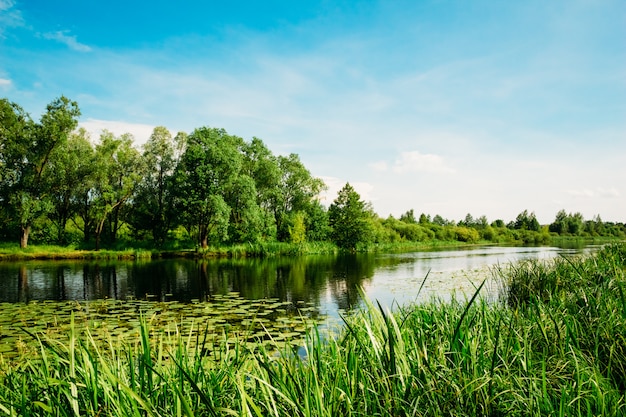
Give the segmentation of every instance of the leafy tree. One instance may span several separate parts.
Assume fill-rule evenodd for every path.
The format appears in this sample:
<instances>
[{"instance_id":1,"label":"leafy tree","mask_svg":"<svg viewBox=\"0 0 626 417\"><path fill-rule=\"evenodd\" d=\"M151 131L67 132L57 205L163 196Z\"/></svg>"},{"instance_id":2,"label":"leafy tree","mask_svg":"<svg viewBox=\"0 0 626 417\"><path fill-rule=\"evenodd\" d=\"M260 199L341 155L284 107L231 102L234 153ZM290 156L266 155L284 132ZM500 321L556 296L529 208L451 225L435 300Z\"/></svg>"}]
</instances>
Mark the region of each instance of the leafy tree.
<instances>
[{"instance_id":1,"label":"leafy tree","mask_svg":"<svg viewBox=\"0 0 626 417\"><path fill-rule=\"evenodd\" d=\"M414 210L410 209L405 213L400 216L399 220L406 223L413 224L417 223L417 221L414 214Z\"/></svg>"},{"instance_id":2,"label":"leafy tree","mask_svg":"<svg viewBox=\"0 0 626 417\"><path fill-rule=\"evenodd\" d=\"M258 241L261 236L264 223L264 218L263 213L257 202L257 194L254 180L249 176L245 174L239 174L233 180L227 190L226 195L226 201L231 209L229 227L229 238L234 242L251 242Z\"/></svg>"},{"instance_id":3,"label":"leafy tree","mask_svg":"<svg viewBox=\"0 0 626 417\"><path fill-rule=\"evenodd\" d=\"M46 176L53 207L49 215L57 230L57 242L66 243L65 233L66 225L74 216L79 208L77 202L85 191L85 185L89 183L94 170L94 163L93 148L90 142L88 133L83 129L71 134L66 142L61 144L53 150Z\"/></svg>"},{"instance_id":4,"label":"leafy tree","mask_svg":"<svg viewBox=\"0 0 626 417\"><path fill-rule=\"evenodd\" d=\"M195 228L198 233L198 241L203 248L207 248L209 239L221 241L227 238L230 214L231 209L224 198L242 168L242 156L239 150L242 140L236 137L228 135L225 130L205 127L194 130L188 137L185 150L177 167L175 177L178 209L184 223L190 228Z\"/></svg>"},{"instance_id":5,"label":"leafy tree","mask_svg":"<svg viewBox=\"0 0 626 417\"><path fill-rule=\"evenodd\" d=\"M576 235L580 234L583 230L584 225L584 221L583 217L581 213L569 214L566 213L565 210L560 210L557 214L554 222L549 225L549 231L554 233L561 234L567 234Z\"/></svg>"},{"instance_id":6,"label":"leafy tree","mask_svg":"<svg viewBox=\"0 0 626 417\"><path fill-rule=\"evenodd\" d=\"M305 218L306 236L308 241L326 241L330 235L330 229L327 210L324 207L318 200L313 201Z\"/></svg>"},{"instance_id":7,"label":"leafy tree","mask_svg":"<svg viewBox=\"0 0 626 417\"><path fill-rule=\"evenodd\" d=\"M290 238L292 243L299 244L303 244L306 240L306 235L305 214L302 212L298 212L294 214L292 224L289 228Z\"/></svg>"},{"instance_id":8,"label":"leafy tree","mask_svg":"<svg viewBox=\"0 0 626 417\"><path fill-rule=\"evenodd\" d=\"M275 195L276 199L274 202L273 207L279 241L289 239L288 228L288 220L290 213L294 212L303 211L308 214L311 211L320 192L325 189L325 185L321 179L313 177L306 167L302 163L297 154L291 154L287 157L281 156L278 157L278 163L281 175L279 183L279 193Z\"/></svg>"},{"instance_id":9,"label":"leafy tree","mask_svg":"<svg viewBox=\"0 0 626 417\"><path fill-rule=\"evenodd\" d=\"M172 179L177 162L177 144L168 129L162 126L154 127L154 129L150 137L143 147L141 170L142 179L138 186L138 191L134 199L131 223L137 229L150 231L155 242L163 244L172 225L175 214L173 207Z\"/></svg>"},{"instance_id":10,"label":"leafy tree","mask_svg":"<svg viewBox=\"0 0 626 417\"><path fill-rule=\"evenodd\" d=\"M101 237L108 222L108 237L114 241L120 226L120 215L122 207L133 196L141 177L139 151L133 147L133 140L131 135L127 134L117 138L110 132L106 131L101 135L100 142L96 147L96 159L97 167L95 187L93 191L96 198L93 206L96 212L96 221L94 233L96 238L96 251L100 248Z\"/></svg>"},{"instance_id":11,"label":"leafy tree","mask_svg":"<svg viewBox=\"0 0 626 417\"><path fill-rule=\"evenodd\" d=\"M452 222L442 217L442 216L438 214L434 216L432 222L437 225L444 226L450 225Z\"/></svg>"},{"instance_id":12,"label":"leafy tree","mask_svg":"<svg viewBox=\"0 0 626 417\"><path fill-rule=\"evenodd\" d=\"M423 225L427 225L431 223L431 219L430 215L426 215L425 213L421 213L419 219L419 224Z\"/></svg>"},{"instance_id":13,"label":"leafy tree","mask_svg":"<svg viewBox=\"0 0 626 417\"><path fill-rule=\"evenodd\" d=\"M329 224L331 228L331 238L336 245L343 249L351 250L355 250L359 244L368 244L371 240L371 222L370 224L371 213L368 206L360 198L360 196L348 182L338 193L338 196L330 206L328 212Z\"/></svg>"},{"instance_id":14,"label":"leafy tree","mask_svg":"<svg viewBox=\"0 0 626 417\"><path fill-rule=\"evenodd\" d=\"M519 214L513 224L513 229L524 230L539 231L541 227L536 217L534 212L529 214L527 210L525 210Z\"/></svg>"},{"instance_id":15,"label":"leafy tree","mask_svg":"<svg viewBox=\"0 0 626 417\"><path fill-rule=\"evenodd\" d=\"M491 227L499 228L503 228L506 226L503 220L501 219L497 219L491 223Z\"/></svg>"},{"instance_id":16,"label":"leafy tree","mask_svg":"<svg viewBox=\"0 0 626 417\"><path fill-rule=\"evenodd\" d=\"M27 247L32 225L37 219L47 214L52 208L47 185L43 178L54 149L63 144L76 125L80 112L77 103L63 96L49 103L39 123L34 123L28 114L16 104L4 99L0 99L0 140L2 144L0 150L0 164L2 172L0 176L0 199L9 219L20 228L20 247Z\"/></svg>"}]
</instances>

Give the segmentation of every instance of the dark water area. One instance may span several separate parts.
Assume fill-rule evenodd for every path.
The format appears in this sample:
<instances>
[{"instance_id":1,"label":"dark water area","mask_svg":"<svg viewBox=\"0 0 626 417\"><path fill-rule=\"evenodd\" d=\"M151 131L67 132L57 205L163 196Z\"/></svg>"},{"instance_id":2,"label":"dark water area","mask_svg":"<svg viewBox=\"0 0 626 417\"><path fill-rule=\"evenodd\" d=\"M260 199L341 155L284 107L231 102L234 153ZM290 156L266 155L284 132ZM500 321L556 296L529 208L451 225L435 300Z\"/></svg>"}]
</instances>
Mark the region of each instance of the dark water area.
<instances>
[{"instance_id":1,"label":"dark water area","mask_svg":"<svg viewBox=\"0 0 626 417\"><path fill-rule=\"evenodd\" d=\"M315 306L320 314L336 315L338 311L350 310L361 303L361 287L369 298L378 300L387 305L417 301L433 297L444 299L473 292L476 284L489 276L494 266L526 259L549 259L561 254L574 255L591 249L563 249L547 247L508 247L486 246L462 249L389 254L355 254L332 256L310 256L293 258L192 260L183 259L144 261L33 261L0 263L0 302L19 303L48 300L59 301L69 300L84 301L100 299L196 302L208 301L217 296L233 293L250 300L272 298ZM428 275L420 293L417 292Z\"/></svg>"}]
</instances>

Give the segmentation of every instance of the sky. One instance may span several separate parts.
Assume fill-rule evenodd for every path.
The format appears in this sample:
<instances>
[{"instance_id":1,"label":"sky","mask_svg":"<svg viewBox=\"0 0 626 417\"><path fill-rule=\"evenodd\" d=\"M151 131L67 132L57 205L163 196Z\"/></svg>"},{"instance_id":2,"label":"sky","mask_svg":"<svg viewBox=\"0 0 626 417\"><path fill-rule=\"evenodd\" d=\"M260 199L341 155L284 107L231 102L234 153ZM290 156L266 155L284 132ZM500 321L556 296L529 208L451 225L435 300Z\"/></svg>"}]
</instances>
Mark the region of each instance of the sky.
<instances>
[{"instance_id":1,"label":"sky","mask_svg":"<svg viewBox=\"0 0 626 417\"><path fill-rule=\"evenodd\" d=\"M257 136L277 155L297 154L314 176L322 178L328 187L322 201L328 206L348 181L381 217L399 216L409 210L457 221L468 215L511 221L524 210L535 213L542 225L552 222L559 210L616 222L626 222L626 4L621 0L488 1L440 0L347 1L313 0L218 1L210 0L164 1L0 0L0 95L20 105L37 120L49 102L62 95L78 102L81 111L80 124L97 140L102 129L133 134L138 147L146 141L155 126L165 126L174 134L205 126L221 128L248 141Z\"/></svg>"}]
</instances>

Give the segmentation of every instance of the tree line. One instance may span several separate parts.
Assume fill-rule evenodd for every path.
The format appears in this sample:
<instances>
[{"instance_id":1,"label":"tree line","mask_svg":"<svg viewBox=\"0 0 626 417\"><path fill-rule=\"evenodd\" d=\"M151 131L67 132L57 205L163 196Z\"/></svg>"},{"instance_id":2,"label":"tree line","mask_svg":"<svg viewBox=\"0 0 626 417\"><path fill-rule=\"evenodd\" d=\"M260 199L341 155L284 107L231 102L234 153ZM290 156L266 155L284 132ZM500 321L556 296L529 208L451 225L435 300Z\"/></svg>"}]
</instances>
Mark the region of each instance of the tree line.
<instances>
[{"instance_id":1,"label":"tree line","mask_svg":"<svg viewBox=\"0 0 626 417\"><path fill-rule=\"evenodd\" d=\"M156 127L147 142L139 149L130 134L117 135L105 130L95 142L84 129L77 129L80 111L77 103L61 96L49 104L39 121L35 121L17 104L5 99L0 99L0 239L7 241L19 240L21 247L27 247L30 238L40 243L66 244L83 242L98 249L119 239L150 242L158 247L173 241L191 241L200 246L280 241L295 243L330 241L345 249L360 249L372 244L436 240L476 242L481 240L541 243L555 235L625 237L625 225L602 222L599 216L586 222L579 213L569 214L561 210L552 224L541 227L533 213L522 212L515 221L505 224L500 219L489 224L485 216L475 219L470 215L458 222L422 214L417 219L411 209L398 218L380 218L349 184L345 185L327 209L320 203L319 194L327 188L322 180L313 176L296 154L274 155L261 139L244 140L219 128L203 127L173 135L164 127Z\"/></svg>"}]
</instances>

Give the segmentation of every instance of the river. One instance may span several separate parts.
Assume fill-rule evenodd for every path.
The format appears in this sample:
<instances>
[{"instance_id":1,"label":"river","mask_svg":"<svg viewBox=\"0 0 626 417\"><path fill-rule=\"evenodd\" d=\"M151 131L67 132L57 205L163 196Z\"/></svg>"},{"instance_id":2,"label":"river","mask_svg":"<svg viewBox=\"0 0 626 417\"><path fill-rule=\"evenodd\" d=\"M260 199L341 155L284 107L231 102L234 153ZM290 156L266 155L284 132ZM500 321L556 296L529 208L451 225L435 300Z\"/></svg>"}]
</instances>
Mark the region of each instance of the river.
<instances>
[{"instance_id":1,"label":"river","mask_svg":"<svg viewBox=\"0 0 626 417\"><path fill-rule=\"evenodd\" d=\"M593 249L563 249L552 247L520 247L483 246L457 249L390 254L357 254L334 256L310 256L294 258L197 260L182 259L143 261L33 261L0 263L0 302L17 303L50 300L58 301L69 300L84 301L100 299L194 302L210 301L217 296L235 293L248 300L272 299L313 306L318 314L335 317L342 311L350 310L361 303L361 287L370 299L377 300L386 306L426 300L432 297L447 300L453 296L460 297L470 296L483 279L488 279L482 294L492 298L497 295L498 283L491 279L493 267L528 259L546 260L561 255L572 255Z\"/></svg>"}]
</instances>

